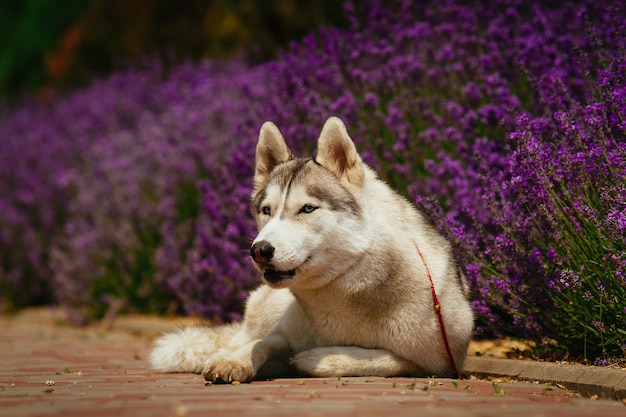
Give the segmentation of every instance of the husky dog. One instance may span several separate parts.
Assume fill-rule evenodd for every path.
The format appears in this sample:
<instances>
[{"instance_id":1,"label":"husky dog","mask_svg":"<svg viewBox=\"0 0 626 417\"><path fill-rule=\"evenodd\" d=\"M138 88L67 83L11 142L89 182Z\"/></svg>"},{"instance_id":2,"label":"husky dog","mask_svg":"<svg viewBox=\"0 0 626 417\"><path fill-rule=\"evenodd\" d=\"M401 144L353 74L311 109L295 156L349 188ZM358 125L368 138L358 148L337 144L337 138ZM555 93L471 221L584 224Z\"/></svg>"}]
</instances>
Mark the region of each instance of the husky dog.
<instances>
[{"instance_id":1,"label":"husky dog","mask_svg":"<svg viewBox=\"0 0 626 417\"><path fill-rule=\"evenodd\" d=\"M229 382L297 375L320 377L357 376L457 376L463 364L473 329L473 314L467 296L465 277L455 262L449 243L429 225L413 205L392 190L361 160L342 120L332 116L326 122L319 137L317 155L313 158L295 158L277 127L271 122L263 123L256 150L256 164L251 209L258 225L258 234L251 247L250 255L265 284L250 294L243 323L214 327L192 326L161 336L151 354L152 368L164 372L201 372L208 382Z\"/></svg>"}]
</instances>

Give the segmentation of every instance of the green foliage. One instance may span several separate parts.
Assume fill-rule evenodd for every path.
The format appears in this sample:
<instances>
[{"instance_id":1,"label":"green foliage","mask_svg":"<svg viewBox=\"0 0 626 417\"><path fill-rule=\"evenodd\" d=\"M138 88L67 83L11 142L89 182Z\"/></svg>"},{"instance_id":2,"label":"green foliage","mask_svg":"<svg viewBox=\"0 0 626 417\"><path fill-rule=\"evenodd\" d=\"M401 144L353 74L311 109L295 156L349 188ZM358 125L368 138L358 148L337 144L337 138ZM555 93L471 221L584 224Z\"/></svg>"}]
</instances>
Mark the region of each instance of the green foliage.
<instances>
[{"instance_id":1,"label":"green foliage","mask_svg":"<svg viewBox=\"0 0 626 417\"><path fill-rule=\"evenodd\" d=\"M13 95L26 91L32 91L46 83L45 61L46 55L55 48L58 38L68 26L79 14L84 7L85 3L77 0L69 0L61 2L57 2L46 0L9 0L0 2L0 24L3 34L0 38L0 95Z\"/></svg>"},{"instance_id":2,"label":"green foliage","mask_svg":"<svg viewBox=\"0 0 626 417\"><path fill-rule=\"evenodd\" d=\"M326 25L337 26L343 23L342 2L331 0L271 0L260 2L249 0L190 0L183 2L164 0L141 2L122 0L66 0L62 1L38 0L10 0L0 2L0 25L4 33L0 40L0 96L14 97L27 92L42 92L48 88L70 88L86 84L95 76L100 76L156 54L166 66L175 65L186 59L197 60L204 58L228 58L243 50L255 62L276 58L278 48L286 46L290 41L299 39L315 28Z\"/></svg>"}]
</instances>

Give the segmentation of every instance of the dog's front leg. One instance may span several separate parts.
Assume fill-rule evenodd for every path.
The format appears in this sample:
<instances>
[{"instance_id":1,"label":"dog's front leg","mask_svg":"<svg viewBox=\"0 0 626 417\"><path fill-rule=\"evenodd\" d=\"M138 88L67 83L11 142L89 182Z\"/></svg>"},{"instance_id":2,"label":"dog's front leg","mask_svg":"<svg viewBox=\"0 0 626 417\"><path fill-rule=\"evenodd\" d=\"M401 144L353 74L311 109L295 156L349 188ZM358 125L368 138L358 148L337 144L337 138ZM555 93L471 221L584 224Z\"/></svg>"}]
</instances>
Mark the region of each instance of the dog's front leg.
<instances>
[{"instance_id":1,"label":"dog's front leg","mask_svg":"<svg viewBox=\"0 0 626 417\"><path fill-rule=\"evenodd\" d=\"M289 345L287 339L281 334L277 332L270 334L264 338L251 341L235 350L216 354L209 359L202 373L206 381L215 382L233 383L233 381L244 382L248 382L254 379L266 363L271 359L281 359L287 362L289 355Z\"/></svg>"}]
</instances>

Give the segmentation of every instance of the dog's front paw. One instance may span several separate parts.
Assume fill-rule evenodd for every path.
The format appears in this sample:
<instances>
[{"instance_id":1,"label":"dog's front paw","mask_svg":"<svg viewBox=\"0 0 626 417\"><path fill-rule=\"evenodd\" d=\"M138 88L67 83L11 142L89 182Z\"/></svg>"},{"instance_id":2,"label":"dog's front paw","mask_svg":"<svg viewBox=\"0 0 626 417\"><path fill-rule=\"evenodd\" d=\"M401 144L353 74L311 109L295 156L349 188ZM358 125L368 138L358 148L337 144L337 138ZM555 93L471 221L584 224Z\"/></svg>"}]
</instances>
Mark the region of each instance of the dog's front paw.
<instances>
[{"instance_id":1,"label":"dog's front paw","mask_svg":"<svg viewBox=\"0 0 626 417\"><path fill-rule=\"evenodd\" d=\"M251 361L243 361L228 357L223 357L214 359L209 361L202 372L202 374L205 380L214 383L231 383L235 381L240 382L249 382L255 375L255 371Z\"/></svg>"}]
</instances>

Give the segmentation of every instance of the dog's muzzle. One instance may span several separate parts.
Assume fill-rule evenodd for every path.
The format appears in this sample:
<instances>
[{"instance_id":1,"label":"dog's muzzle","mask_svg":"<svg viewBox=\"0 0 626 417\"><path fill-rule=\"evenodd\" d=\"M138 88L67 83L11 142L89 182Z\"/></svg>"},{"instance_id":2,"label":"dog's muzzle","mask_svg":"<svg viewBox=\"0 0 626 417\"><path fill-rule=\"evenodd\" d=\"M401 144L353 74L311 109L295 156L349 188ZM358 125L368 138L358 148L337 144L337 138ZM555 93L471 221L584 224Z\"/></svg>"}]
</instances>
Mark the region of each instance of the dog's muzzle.
<instances>
[{"instance_id":1,"label":"dog's muzzle","mask_svg":"<svg viewBox=\"0 0 626 417\"><path fill-rule=\"evenodd\" d=\"M295 276L295 270L284 271L280 271L272 267L271 260L274 254L275 248L267 241L263 240L255 243L251 246L250 254L253 260L258 264L264 267L263 273L265 280L272 284L276 284L283 280Z\"/></svg>"}]
</instances>

